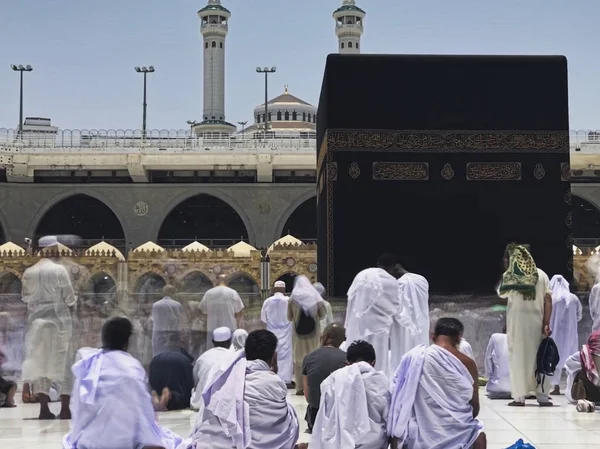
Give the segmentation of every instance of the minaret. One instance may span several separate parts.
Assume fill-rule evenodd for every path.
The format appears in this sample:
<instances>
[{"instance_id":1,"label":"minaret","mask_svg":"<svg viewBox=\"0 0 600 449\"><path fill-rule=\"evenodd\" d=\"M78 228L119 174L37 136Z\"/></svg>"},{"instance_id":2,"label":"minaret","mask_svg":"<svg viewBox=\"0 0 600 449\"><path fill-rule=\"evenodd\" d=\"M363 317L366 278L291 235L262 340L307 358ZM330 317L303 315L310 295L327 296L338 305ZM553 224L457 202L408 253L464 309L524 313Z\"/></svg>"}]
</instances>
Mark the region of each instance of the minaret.
<instances>
[{"instance_id":1,"label":"minaret","mask_svg":"<svg viewBox=\"0 0 600 449\"><path fill-rule=\"evenodd\" d=\"M356 6L355 0L343 0L343 5L332 13L336 23L336 34L339 40L338 51L343 54L359 54L361 37L363 33L363 22L366 15L365 11Z\"/></svg>"},{"instance_id":2,"label":"minaret","mask_svg":"<svg viewBox=\"0 0 600 449\"><path fill-rule=\"evenodd\" d=\"M211 132L231 133L236 131L236 127L225 120L225 45L228 32L228 21L231 16L230 11L221 5L221 0L208 0L208 4L198 12L201 22L201 33L203 37L204 75L203 120L193 128L196 133Z\"/></svg>"}]
</instances>

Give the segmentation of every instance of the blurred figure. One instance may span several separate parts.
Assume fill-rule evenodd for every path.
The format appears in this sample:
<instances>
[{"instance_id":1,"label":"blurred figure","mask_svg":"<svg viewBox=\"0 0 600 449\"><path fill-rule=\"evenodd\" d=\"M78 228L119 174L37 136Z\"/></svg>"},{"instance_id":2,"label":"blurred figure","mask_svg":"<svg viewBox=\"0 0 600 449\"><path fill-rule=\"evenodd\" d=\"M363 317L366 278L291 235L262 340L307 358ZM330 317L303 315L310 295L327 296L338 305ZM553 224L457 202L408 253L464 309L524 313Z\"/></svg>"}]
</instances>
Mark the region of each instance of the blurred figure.
<instances>
[{"instance_id":1,"label":"blurred figure","mask_svg":"<svg viewBox=\"0 0 600 449\"><path fill-rule=\"evenodd\" d=\"M275 334L278 340L277 350L278 368L278 374L288 387L293 387L292 327L292 323L287 318L289 298L285 295L286 285L284 281L275 281L273 291L273 296L267 298L263 304L261 311L261 321L266 324L266 329Z\"/></svg>"},{"instance_id":2,"label":"blurred figure","mask_svg":"<svg viewBox=\"0 0 600 449\"><path fill-rule=\"evenodd\" d=\"M491 336L486 350L485 359L485 374L488 379L486 390L490 399L511 399L511 391L509 365L508 342L506 332L506 326L504 326L502 333L496 333Z\"/></svg>"},{"instance_id":3,"label":"blurred figure","mask_svg":"<svg viewBox=\"0 0 600 449\"><path fill-rule=\"evenodd\" d=\"M568 358L566 362L566 368L568 376L565 394L569 402L577 404L577 411L590 413L595 411L595 403L600 403L600 331L595 331L589 338L587 344L582 346L581 351L577 351Z\"/></svg>"},{"instance_id":4,"label":"blurred figure","mask_svg":"<svg viewBox=\"0 0 600 449\"><path fill-rule=\"evenodd\" d=\"M183 323L185 319L185 313L182 305L177 301L173 299L177 290L171 285L166 285L163 289L164 298L154 303L152 307L152 319L153 323L152 330L152 345L153 357L163 352L176 351L182 346L182 337Z\"/></svg>"},{"instance_id":5,"label":"blurred figure","mask_svg":"<svg viewBox=\"0 0 600 449\"><path fill-rule=\"evenodd\" d=\"M14 382L6 380L2 377L2 365L6 360L6 356L0 347L0 408L5 407L7 408L16 407L14 400L15 395L17 391L17 384Z\"/></svg>"},{"instance_id":6,"label":"blurred figure","mask_svg":"<svg viewBox=\"0 0 600 449\"><path fill-rule=\"evenodd\" d=\"M199 411L199 419L202 417L204 409L204 401L202 395L205 389L219 369L233 357L232 353L229 349L231 345L232 334L229 328L223 327L217 329L213 332L212 341L213 348L203 353L197 360L193 369L195 387L192 391L192 395L190 404L192 408Z\"/></svg>"},{"instance_id":7,"label":"blurred figure","mask_svg":"<svg viewBox=\"0 0 600 449\"><path fill-rule=\"evenodd\" d=\"M244 348L246 340L248 336L248 332L246 330L242 329L238 329L234 331L232 338L232 343L230 349L233 351L238 351Z\"/></svg>"},{"instance_id":8,"label":"blurred figure","mask_svg":"<svg viewBox=\"0 0 600 449\"><path fill-rule=\"evenodd\" d=\"M238 329L238 324L242 322L244 305L240 296L236 291L225 285L225 278L221 277L219 286L209 289L205 294L199 306L199 310L207 316L207 332L212 335L213 331L220 327L226 327L230 329Z\"/></svg>"},{"instance_id":9,"label":"blurred figure","mask_svg":"<svg viewBox=\"0 0 600 449\"><path fill-rule=\"evenodd\" d=\"M357 340L367 341L375 348L375 352L379 355L377 359L375 369L388 374L390 357L388 355L391 348L390 335L394 319L402 310L399 300L398 289L399 265L394 255L384 254L378 258L377 268L369 268L358 273L349 289L345 326L348 345ZM401 342L393 342L395 346ZM406 321L404 316L401 321Z\"/></svg>"},{"instance_id":10,"label":"blurred figure","mask_svg":"<svg viewBox=\"0 0 600 449\"><path fill-rule=\"evenodd\" d=\"M61 399L61 409L59 417L63 419L70 419L69 401L72 385L72 379L69 366L73 363L73 354L75 350L72 346L73 333L71 316L69 308L76 304L76 297L67 270L54 259L44 257L36 264L26 270L23 276L23 301L28 305L28 328L25 341L25 350L26 354L22 369L22 378L33 381L33 394L38 396L40 404L39 419L54 419L55 415L51 413L48 406L50 389L53 381L60 385ZM44 255L52 254L55 258L58 253L58 242L55 236L40 238L39 246L44 249Z\"/></svg>"},{"instance_id":11,"label":"blurred figure","mask_svg":"<svg viewBox=\"0 0 600 449\"><path fill-rule=\"evenodd\" d=\"M190 354L194 357L195 361L206 349L208 335L206 331L206 317L199 309L200 301L188 301L187 306L190 326L189 337L189 348Z\"/></svg>"},{"instance_id":12,"label":"blurred figure","mask_svg":"<svg viewBox=\"0 0 600 449\"><path fill-rule=\"evenodd\" d=\"M510 366L511 393L514 400L509 406L525 407L525 397L535 392L539 406L551 407L553 403L549 399L550 379L548 378L539 386L535 376L538 349L543 339L551 335L550 322L552 311L552 299L549 288L549 279L545 272L538 268L527 247L523 245L509 244L505 252L504 260L505 270L499 288L499 295L508 300L507 321L507 332Z\"/></svg>"},{"instance_id":13,"label":"blurred figure","mask_svg":"<svg viewBox=\"0 0 600 449\"><path fill-rule=\"evenodd\" d=\"M475 361L475 355L471 345L464 337L464 325L460 320L456 319L455 320L460 329L459 342L457 349L463 354Z\"/></svg>"},{"instance_id":14,"label":"blurred figure","mask_svg":"<svg viewBox=\"0 0 600 449\"><path fill-rule=\"evenodd\" d=\"M310 444L311 449L346 448L351 449L380 449L388 446L387 423L391 397L388 378L385 374L374 369L376 355L373 347L368 342L356 341L350 345L347 351L348 366L343 367L332 373L321 385L322 393L321 406L317 415Z\"/></svg>"},{"instance_id":15,"label":"blurred figure","mask_svg":"<svg viewBox=\"0 0 600 449\"><path fill-rule=\"evenodd\" d=\"M592 319L592 332L600 331L600 283L596 283L593 287L590 293L589 300L589 305L590 315Z\"/></svg>"},{"instance_id":16,"label":"blurred figure","mask_svg":"<svg viewBox=\"0 0 600 449\"><path fill-rule=\"evenodd\" d=\"M333 323L334 321L332 309L330 302L326 300L326 290L324 286L319 282L313 283L313 285L317 291L321 295L326 311L326 315L321 321L320 326L321 324L321 329L325 329L328 325Z\"/></svg>"},{"instance_id":17,"label":"blurred figure","mask_svg":"<svg viewBox=\"0 0 600 449\"><path fill-rule=\"evenodd\" d=\"M75 376L72 430L63 440L63 449L104 449L152 447L156 448L175 449L183 440L169 430L157 425L144 369L139 362L126 352L132 332L132 324L125 318L113 318L105 323L102 330L102 349L83 348L78 353L78 361L71 367Z\"/></svg>"},{"instance_id":18,"label":"blurred figure","mask_svg":"<svg viewBox=\"0 0 600 449\"><path fill-rule=\"evenodd\" d=\"M554 340L558 349L560 359L559 363L556 367L555 374L551 380L554 389L551 394L556 395L560 394L560 384L562 373L566 363L567 357L578 350L579 343L578 330L578 323L582 318L582 306L578 297L570 292L569 284L563 276L559 275L554 275L551 280L549 286L552 293L552 315L550 323Z\"/></svg>"},{"instance_id":19,"label":"blurred figure","mask_svg":"<svg viewBox=\"0 0 600 449\"><path fill-rule=\"evenodd\" d=\"M429 295L429 285L425 277L407 271L399 264L397 272L400 276L397 282L398 286L398 294L401 310L398 310L391 327L390 344L391 355L389 376L394 374L403 356L415 347L422 344L428 345L430 340Z\"/></svg>"},{"instance_id":20,"label":"blurred figure","mask_svg":"<svg viewBox=\"0 0 600 449\"><path fill-rule=\"evenodd\" d=\"M185 409L190 407L191 392L195 386L193 372L193 358L188 354L181 351L172 351L162 352L153 358L150 364L149 371L149 382L152 393L153 404L155 409L160 411Z\"/></svg>"},{"instance_id":21,"label":"blurred figure","mask_svg":"<svg viewBox=\"0 0 600 449\"><path fill-rule=\"evenodd\" d=\"M294 287L288 305L287 318L292 324L292 354L294 365L294 375L296 386L296 395L304 395L303 389L302 366L304 358L319 347L321 335L320 321L325 315L326 311L323 299L310 282L305 276L298 276L295 280Z\"/></svg>"}]
</instances>

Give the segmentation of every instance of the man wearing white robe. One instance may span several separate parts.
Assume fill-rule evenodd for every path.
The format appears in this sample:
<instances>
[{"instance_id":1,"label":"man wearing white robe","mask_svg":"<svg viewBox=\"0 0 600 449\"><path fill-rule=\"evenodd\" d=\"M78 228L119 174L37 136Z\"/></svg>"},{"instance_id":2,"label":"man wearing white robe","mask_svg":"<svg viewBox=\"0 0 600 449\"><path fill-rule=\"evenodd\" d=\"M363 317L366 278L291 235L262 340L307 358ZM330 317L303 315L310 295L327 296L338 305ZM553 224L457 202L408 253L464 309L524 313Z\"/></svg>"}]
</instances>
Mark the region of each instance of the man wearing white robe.
<instances>
[{"instance_id":1,"label":"man wearing white robe","mask_svg":"<svg viewBox=\"0 0 600 449\"><path fill-rule=\"evenodd\" d=\"M224 280L222 280L219 286L209 289L205 294L199 305L199 310L207 316L207 332L210 336L214 330L220 327L226 327L230 329L237 329L242 319L242 312L244 308L243 302L239 294L235 290L230 288L225 285Z\"/></svg>"},{"instance_id":2,"label":"man wearing white robe","mask_svg":"<svg viewBox=\"0 0 600 449\"><path fill-rule=\"evenodd\" d=\"M266 330L257 330L249 334L244 351L237 352L234 360L219 371L204 392L205 410L203 417L199 417L192 435L180 448L210 449L293 449L298 439L299 425L294 408L287 401L287 389L285 383L275 373L277 369L277 358L276 354L277 340L274 334Z\"/></svg>"},{"instance_id":3,"label":"man wearing white robe","mask_svg":"<svg viewBox=\"0 0 600 449\"><path fill-rule=\"evenodd\" d=\"M402 268L400 271L401 276L398 280L398 294L401 308L409 317L414 326L413 330L404 324L401 311L395 316L391 330L391 359L390 374L394 374L401 360L404 355L418 345L428 345L430 338L429 297L429 285L426 279L422 276L408 272Z\"/></svg>"},{"instance_id":4,"label":"man wearing white robe","mask_svg":"<svg viewBox=\"0 0 600 449\"><path fill-rule=\"evenodd\" d=\"M372 346L367 342L357 341L350 345L347 351L347 360L350 365L333 372L321 385L321 400L309 447L313 449L337 449L341 448L380 449L388 446L387 422L391 397L389 389L389 379L384 373L374 370L376 355Z\"/></svg>"},{"instance_id":5,"label":"man wearing white robe","mask_svg":"<svg viewBox=\"0 0 600 449\"><path fill-rule=\"evenodd\" d=\"M552 332L552 336L557 346L560 358L559 364L556 367L555 374L551 380L554 389L551 394L560 394L560 384L562 373L566 363L566 358L577 350L579 346L578 325L582 318L582 306L578 297L570 292L569 284L563 276L559 275L554 275L551 280L549 286L552 293L552 313L550 325Z\"/></svg>"},{"instance_id":6,"label":"man wearing white robe","mask_svg":"<svg viewBox=\"0 0 600 449\"><path fill-rule=\"evenodd\" d=\"M50 390L53 382L58 385L61 393L61 410L59 415L60 419L70 419L69 398L72 387L70 368L74 358L75 350L72 344L73 336L73 327L69 307L74 306L77 300L66 268L54 260L45 257L24 272L22 283L23 287L22 299L28 306L28 327L25 339L25 358L22 368L22 379L32 382L32 394L38 396L40 404L39 419L55 419L48 407ZM52 236L41 238L39 243L45 254L58 254L58 240Z\"/></svg>"},{"instance_id":7,"label":"man wearing white robe","mask_svg":"<svg viewBox=\"0 0 600 449\"><path fill-rule=\"evenodd\" d=\"M72 401L73 416L71 432L63 438L63 449L102 449L160 447L167 449L174 449L182 442L181 438L169 430L158 425L156 421L144 369L138 361L126 352L129 339L132 333L132 324L125 318L113 318L105 323L102 330L103 349L82 348L78 353L78 360L72 368L75 379Z\"/></svg>"},{"instance_id":8,"label":"man wearing white robe","mask_svg":"<svg viewBox=\"0 0 600 449\"><path fill-rule=\"evenodd\" d=\"M277 351L278 369L278 373L281 378L286 384L291 386L293 378L292 336L292 324L287 318L289 298L284 294L286 287L285 282L281 281L274 282L273 295L264 301L261 311L261 321L266 324L266 328L274 334L278 340Z\"/></svg>"},{"instance_id":9,"label":"man wearing white robe","mask_svg":"<svg viewBox=\"0 0 600 449\"><path fill-rule=\"evenodd\" d=\"M546 377L544 381L538 385L535 375L538 349L543 339L551 335L550 322L552 311L552 300L548 276L540 269L536 265L526 246L511 244L507 248L504 260L506 271L503 276L499 291L500 296L508 299L507 322L507 335L509 352L511 391L514 401L508 405L516 407L525 407L525 399L528 395L535 394L539 405L543 407L551 407L552 403L547 395L550 391L550 378Z\"/></svg>"},{"instance_id":10,"label":"man wearing white robe","mask_svg":"<svg viewBox=\"0 0 600 449\"><path fill-rule=\"evenodd\" d=\"M175 288L171 285L166 285L163 289L164 298L154 303L152 307L152 319L153 323L152 332L152 343L153 357L163 352L178 351L182 346L182 334L185 317L185 313L182 305L177 301L172 298L176 292Z\"/></svg>"},{"instance_id":11,"label":"man wearing white robe","mask_svg":"<svg viewBox=\"0 0 600 449\"><path fill-rule=\"evenodd\" d=\"M313 283L313 285L317 291L321 296L323 298L323 302L325 307L326 313L325 317L321 319L320 326L323 331L329 324L334 323L334 319L332 309L330 302L326 300L326 290L324 286L319 282Z\"/></svg>"},{"instance_id":12,"label":"man wearing white robe","mask_svg":"<svg viewBox=\"0 0 600 449\"><path fill-rule=\"evenodd\" d=\"M509 365L508 342L506 332L506 327L502 333L496 333L491 336L485 354L485 374L488 379L486 390L490 399L511 399L511 391Z\"/></svg>"},{"instance_id":13,"label":"man wearing white robe","mask_svg":"<svg viewBox=\"0 0 600 449\"><path fill-rule=\"evenodd\" d=\"M346 332L346 340L348 345L357 340L365 340L373 346L377 355L375 369L387 374L389 370L390 333L393 321L401 310L398 294L398 285L397 281L399 266L394 255L384 254L378 259L378 268L369 268L358 273L349 289L345 324Z\"/></svg>"},{"instance_id":14,"label":"man wearing white robe","mask_svg":"<svg viewBox=\"0 0 600 449\"><path fill-rule=\"evenodd\" d=\"M428 347L424 345L416 347L403 358L393 380L392 397L388 422L388 434L396 440L398 449L405 445L407 449L434 449L463 448L486 449L486 440L482 424L476 419L479 412L478 375L475 362L457 350L460 331L454 319L442 318L436 323L433 344Z\"/></svg>"},{"instance_id":15,"label":"man wearing white robe","mask_svg":"<svg viewBox=\"0 0 600 449\"><path fill-rule=\"evenodd\" d=\"M212 340L213 347L204 353L196 360L193 372L195 385L190 402L191 408L199 411L199 416L202 416L204 409L204 402L202 398L202 394L204 390L211 382L214 376L222 366L230 362L233 357L232 351L230 350L232 335L230 330L225 327L216 329L213 333Z\"/></svg>"},{"instance_id":16,"label":"man wearing white robe","mask_svg":"<svg viewBox=\"0 0 600 449\"><path fill-rule=\"evenodd\" d=\"M596 283L593 287L590 293L589 300L589 307L590 315L592 319L592 332L600 331L600 283Z\"/></svg>"}]
</instances>

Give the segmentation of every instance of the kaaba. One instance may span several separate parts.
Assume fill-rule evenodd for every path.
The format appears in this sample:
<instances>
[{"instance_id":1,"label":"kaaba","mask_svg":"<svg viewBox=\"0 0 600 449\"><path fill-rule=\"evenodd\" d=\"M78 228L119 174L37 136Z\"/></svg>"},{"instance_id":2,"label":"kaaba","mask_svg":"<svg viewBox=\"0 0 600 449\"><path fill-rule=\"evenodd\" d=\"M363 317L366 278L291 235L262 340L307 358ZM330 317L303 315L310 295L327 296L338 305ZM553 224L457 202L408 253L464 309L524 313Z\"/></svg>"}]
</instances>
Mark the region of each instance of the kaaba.
<instances>
[{"instance_id":1,"label":"kaaba","mask_svg":"<svg viewBox=\"0 0 600 449\"><path fill-rule=\"evenodd\" d=\"M502 272L502 257L509 242L528 243L538 266L550 276L557 274L572 278L572 226L569 158L567 60L560 56L330 55L327 60L319 103L317 124L318 276L333 297L344 297L357 272L375 265L380 253L394 253L408 271L424 275L429 280L431 292L443 295L492 295Z\"/></svg>"}]
</instances>

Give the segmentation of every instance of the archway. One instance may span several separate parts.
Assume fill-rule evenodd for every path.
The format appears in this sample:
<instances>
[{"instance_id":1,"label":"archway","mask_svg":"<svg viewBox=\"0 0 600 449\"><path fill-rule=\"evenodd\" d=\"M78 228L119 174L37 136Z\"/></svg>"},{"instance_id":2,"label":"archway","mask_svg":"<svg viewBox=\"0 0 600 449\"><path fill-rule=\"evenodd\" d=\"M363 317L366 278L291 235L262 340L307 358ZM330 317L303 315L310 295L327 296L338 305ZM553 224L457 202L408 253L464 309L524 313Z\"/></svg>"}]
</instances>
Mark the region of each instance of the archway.
<instances>
[{"instance_id":1,"label":"archway","mask_svg":"<svg viewBox=\"0 0 600 449\"><path fill-rule=\"evenodd\" d=\"M51 207L44 215L37 225L35 234L36 240L45 235L61 235L78 236L72 241L62 242L72 248L87 248L100 241L105 240L122 251L125 251L125 236L121 223L113 211L100 200L85 194L76 194L60 201Z\"/></svg>"},{"instance_id":2,"label":"archway","mask_svg":"<svg viewBox=\"0 0 600 449\"><path fill-rule=\"evenodd\" d=\"M316 241L317 237L317 201L316 197L312 197L304 202L294 210L284 225L281 237L290 234L305 242Z\"/></svg>"},{"instance_id":3,"label":"archway","mask_svg":"<svg viewBox=\"0 0 600 449\"><path fill-rule=\"evenodd\" d=\"M207 194L199 194L184 201L171 210L163 222L158 235L159 245L167 247L182 247L194 241L198 241L212 248L219 247L227 248L239 240L248 241L248 231L242 219L233 207L223 200Z\"/></svg>"},{"instance_id":4,"label":"archway","mask_svg":"<svg viewBox=\"0 0 600 449\"><path fill-rule=\"evenodd\" d=\"M157 273L150 272L142 275L137 281L133 293L135 300L141 309L149 315L153 303L159 300L163 297L163 288L165 287L166 283L165 279Z\"/></svg>"},{"instance_id":5,"label":"archway","mask_svg":"<svg viewBox=\"0 0 600 449\"><path fill-rule=\"evenodd\" d=\"M587 200L573 194L572 199L573 223L574 238L579 239L600 239L600 210Z\"/></svg>"},{"instance_id":6,"label":"archway","mask_svg":"<svg viewBox=\"0 0 600 449\"><path fill-rule=\"evenodd\" d=\"M286 292L289 294L292 290L294 286L295 279L299 276L295 273L290 272L283 275L278 278L277 281L281 281L285 282L286 286Z\"/></svg>"},{"instance_id":7,"label":"archway","mask_svg":"<svg viewBox=\"0 0 600 449\"><path fill-rule=\"evenodd\" d=\"M103 306L106 302L112 303L116 297L117 293L116 283L112 277L108 274L103 272L99 272L90 277L86 284L82 299L86 304L88 301L90 305L99 306Z\"/></svg>"},{"instance_id":8,"label":"archway","mask_svg":"<svg viewBox=\"0 0 600 449\"><path fill-rule=\"evenodd\" d=\"M245 274L236 274L228 282L229 287L237 291L246 306L252 306L260 303L261 299L260 290L255 281Z\"/></svg>"},{"instance_id":9,"label":"archway","mask_svg":"<svg viewBox=\"0 0 600 449\"><path fill-rule=\"evenodd\" d=\"M179 291L178 296L183 300L189 300L200 301L204 295L205 292L213 287L213 284L207 276L198 271L194 271L187 274L179 283Z\"/></svg>"}]
</instances>

